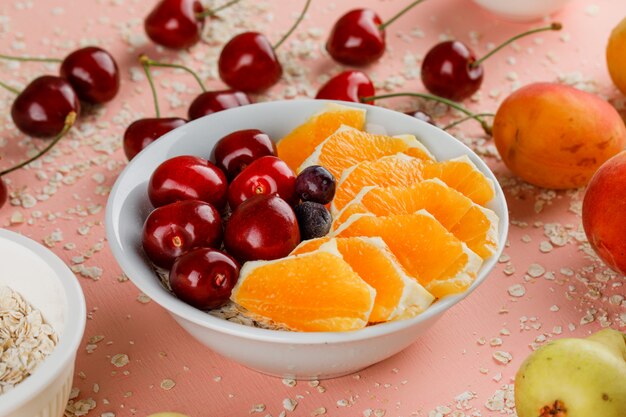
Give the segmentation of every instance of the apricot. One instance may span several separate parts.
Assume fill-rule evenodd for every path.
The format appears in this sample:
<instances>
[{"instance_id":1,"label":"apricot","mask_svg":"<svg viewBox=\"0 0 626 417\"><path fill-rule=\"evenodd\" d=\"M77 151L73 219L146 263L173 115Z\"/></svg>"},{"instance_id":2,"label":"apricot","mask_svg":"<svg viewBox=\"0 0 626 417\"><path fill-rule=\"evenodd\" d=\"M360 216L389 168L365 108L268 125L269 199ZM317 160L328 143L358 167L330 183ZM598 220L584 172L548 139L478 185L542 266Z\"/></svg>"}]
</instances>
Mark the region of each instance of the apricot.
<instances>
[{"instance_id":1,"label":"apricot","mask_svg":"<svg viewBox=\"0 0 626 417\"><path fill-rule=\"evenodd\" d=\"M613 30L610 36L606 51L606 58L609 72L614 83L622 93L626 94L626 18L624 18Z\"/></svg>"},{"instance_id":2,"label":"apricot","mask_svg":"<svg viewBox=\"0 0 626 417\"><path fill-rule=\"evenodd\" d=\"M626 152L621 152L603 164L594 175L590 181L584 197L582 216L583 226L589 242L601 259L611 268L626 275L626 235L624 231L626 224Z\"/></svg>"},{"instance_id":3,"label":"apricot","mask_svg":"<svg viewBox=\"0 0 626 417\"><path fill-rule=\"evenodd\" d=\"M533 185L554 189L564 189L580 187L585 185L599 166L626 146L626 128L619 114L609 103L594 95L565 85L549 83L534 83L519 89L506 98L499 108L494 119L493 134L495 143L504 163L516 175Z\"/></svg>"}]
</instances>

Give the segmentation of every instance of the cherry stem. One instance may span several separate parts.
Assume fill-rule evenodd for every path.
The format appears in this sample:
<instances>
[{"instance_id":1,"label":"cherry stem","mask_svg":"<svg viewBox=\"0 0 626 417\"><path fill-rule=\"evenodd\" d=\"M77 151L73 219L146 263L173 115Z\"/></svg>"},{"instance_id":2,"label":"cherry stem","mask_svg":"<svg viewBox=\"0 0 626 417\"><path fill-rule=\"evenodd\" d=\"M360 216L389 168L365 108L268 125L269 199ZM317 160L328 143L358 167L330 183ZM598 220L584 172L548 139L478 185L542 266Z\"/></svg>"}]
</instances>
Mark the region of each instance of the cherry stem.
<instances>
[{"instance_id":1,"label":"cherry stem","mask_svg":"<svg viewBox=\"0 0 626 417\"><path fill-rule=\"evenodd\" d=\"M308 9L311 2L311 0L306 0L305 6L295 22L285 35L273 46L274 51L275 50L281 46L286 40L295 30L303 19Z\"/></svg>"},{"instance_id":2,"label":"cherry stem","mask_svg":"<svg viewBox=\"0 0 626 417\"><path fill-rule=\"evenodd\" d=\"M142 56L146 58L140 58L143 64L148 66L170 68L180 69L185 71L193 76L198 83L202 91L206 93L206 89L201 79L196 72L189 68L183 65L166 63L155 61L151 59L145 55Z\"/></svg>"},{"instance_id":3,"label":"cherry stem","mask_svg":"<svg viewBox=\"0 0 626 417\"><path fill-rule=\"evenodd\" d=\"M152 93L156 116L158 118L160 118L160 111L156 89L154 83L150 69L150 64L148 63L149 59L146 55L140 55L139 60L143 67L151 89Z\"/></svg>"},{"instance_id":4,"label":"cherry stem","mask_svg":"<svg viewBox=\"0 0 626 417\"><path fill-rule=\"evenodd\" d=\"M487 59L502 49L515 41L519 39L527 36L533 34L546 31L560 31L562 28L562 24L557 22L553 22L550 26L533 29L526 32L524 32L513 37L501 44L479 59L471 63L470 62L470 67L477 67Z\"/></svg>"},{"instance_id":5,"label":"cherry stem","mask_svg":"<svg viewBox=\"0 0 626 417\"><path fill-rule=\"evenodd\" d=\"M196 18L212 17L213 16L222 10L223 10L237 3L242 0L230 0L232 1L228 2L221 6L219 6L214 9L207 9L201 12L196 14Z\"/></svg>"},{"instance_id":6,"label":"cherry stem","mask_svg":"<svg viewBox=\"0 0 626 417\"><path fill-rule=\"evenodd\" d=\"M22 57L12 56L1 54L0 55L0 59L7 60L26 62L41 62L56 63L60 63L63 61L62 59L54 58L27 57Z\"/></svg>"},{"instance_id":7,"label":"cherry stem","mask_svg":"<svg viewBox=\"0 0 626 417\"><path fill-rule=\"evenodd\" d=\"M1 81L0 82L0 87L1 87L17 95L21 94L20 93L20 91L13 87Z\"/></svg>"},{"instance_id":8,"label":"cherry stem","mask_svg":"<svg viewBox=\"0 0 626 417\"><path fill-rule=\"evenodd\" d=\"M478 121L485 132L490 135L492 130L488 124L478 116L458 103L445 98L429 94L421 93L394 93L377 96L363 97L360 98L361 102L370 102L375 100L399 97L417 97L445 104L457 110Z\"/></svg>"},{"instance_id":9,"label":"cherry stem","mask_svg":"<svg viewBox=\"0 0 626 417\"><path fill-rule=\"evenodd\" d=\"M465 122L466 121L471 119L475 119L477 117L481 118L484 117L495 117L495 114L491 113L476 113L478 114L474 114L471 116L467 116L453 122L441 128L444 130L447 130L460 124Z\"/></svg>"},{"instance_id":10,"label":"cherry stem","mask_svg":"<svg viewBox=\"0 0 626 417\"><path fill-rule=\"evenodd\" d=\"M44 148L41 150L34 156L10 168L0 172L0 177L10 173L27 165L36 160L45 154L56 145L59 141L69 130L74 124L76 120L77 116L76 112L72 111L68 113L65 119L64 126L60 133Z\"/></svg>"},{"instance_id":11,"label":"cherry stem","mask_svg":"<svg viewBox=\"0 0 626 417\"><path fill-rule=\"evenodd\" d=\"M380 25L379 26L379 30L383 30L392 23L399 18L404 14L415 6L423 2L425 0L416 0L410 4L398 12L398 13L388 20Z\"/></svg>"}]
</instances>

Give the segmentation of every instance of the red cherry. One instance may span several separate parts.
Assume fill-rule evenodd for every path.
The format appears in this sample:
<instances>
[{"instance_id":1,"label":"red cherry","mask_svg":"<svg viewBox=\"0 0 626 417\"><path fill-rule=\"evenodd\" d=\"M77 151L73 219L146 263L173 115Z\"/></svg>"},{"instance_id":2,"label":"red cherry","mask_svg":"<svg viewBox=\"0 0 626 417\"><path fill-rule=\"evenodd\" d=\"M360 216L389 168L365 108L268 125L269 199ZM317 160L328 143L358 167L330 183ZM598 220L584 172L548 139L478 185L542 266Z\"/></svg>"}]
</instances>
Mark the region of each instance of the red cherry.
<instances>
[{"instance_id":1,"label":"red cherry","mask_svg":"<svg viewBox=\"0 0 626 417\"><path fill-rule=\"evenodd\" d=\"M6 186L6 184L2 178L0 176L0 209L8 200L8 190Z\"/></svg>"},{"instance_id":2,"label":"red cherry","mask_svg":"<svg viewBox=\"0 0 626 417\"><path fill-rule=\"evenodd\" d=\"M319 90L315 98L318 99L324 99L339 100L353 102L361 102L362 97L369 97L374 95L375 91L373 83L365 73L355 70L348 70L338 74L326 82ZM372 104L373 100L366 103Z\"/></svg>"},{"instance_id":3,"label":"red cherry","mask_svg":"<svg viewBox=\"0 0 626 417\"><path fill-rule=\"evenodd\" d=\"M205 20L201 15L204 10L203 6L199 0L161 0L145 19L144 26L146 32L149 38L154 42L165 47L173 49L184 49L192 46L199 41Z\"/></svg>"},{"instance_id":4,"label":"red cherry","mask_svg":"<svg viewBox=\"0 0 626 417\"><path fill-rule=\"evenodd\" d=\"M265 133L257 129L248 129L234 132L221 138L216 144L213 150L213 159L216 163L227 175L229 179L233 179L250 164L254 161L264 156L276 156L276 146L269 136Z\"/></svg>"},{"instance_id":5,"label":"red cherry","mask_svg":"<svg viewBox=\"0 0 626 417\"><path fill-rule=\"evenodd\" d=\"M232 210L236 209L239 205L251 197L260 194L268 195L271 194L276 194L292 205L297 203L295 192L295 188L296 176L284 161L274 156L264 156L254 161L246 168L233 180L228 189L228 202Z\"/></svg>"},{"instance_id":6,"label":"red cherry","mask_svg":"<svg viewBox=\"0 0 626 417\"><path fill-rule=\"evenodd\" d=\"M112 100L119 90L120 78L118 66L114 58L106 51L100 48L91 46L79 49L73 52L66 57L61 64L60 73L61 77L67 79L81 100L94 104L100 104Z\"/></svg>"},{"instance_id":7,"label":"red cherry","mask_svg":"<svg viewBox=\"0 0 626 417\"><path fill-rule=\"evenodd\" d=\"M240 266L231 256L217 250L206 248L201 248L189 252L181 256L175 261L169 274L169 282L172 290L179 299L199 309L206 310L219 307L228 302L232 290L238 279Z\"/></svg>"},{"instance_id":8,"label":"red cherry","mask_svg":"<svg viewBox=\"0 0 626 417\"><path fill-rule=\"evenodd\" d=\"M385 30L380 28L383 22L379 16L373 11L369 9L356 9L348 12L340 17L333 27L326 45L326 49L334 60L345 65L362 66L370 64L378 60L383 54L385 50Z\"/></svg>"},{"instance_id":9,"label":"red cherry","mask_svg":"<svg viewBox=\"0 0 626 417\"><path fill-rule=\"evenodd\" d=\"M218 91L210 91L202 93L193 100L188 111L188 116L191 121L207 115L227 109L241 106L251 104L252 102L248 95L242 91L230 90L222 90Z\"/></svg>"},{"instance_id":10,"label":"red cherry","mask_svg":"<svg viewBox=\"0 0 626 417\"><path fill-rule=\"evenodd\" d=\"M49 137L57 135L63 130L67 117L70 112L80 113L80 105L78 97L70 84L64 79L60 77L47 75L36 78L15 98L11 110L11 115L14 122L19 129L26 134L38 137Z\"/></svg>"},{"instance_id":11,"label":"red cherry","mask_svg":"<svg viewBox=\"0 0 626 417\"><path fill-rule=\"evenodd\" d=\"M153 206L158 207L181 200L200 200L211 204L221 210L226 204L227 182L226 176L217 166L202 158L186 155L171 158L160 164L153 173L150 179L148 187L148 195Z\"/></svg>"},{"instance_id":12,"label":"red cherry","mask_svg":"<svg viewBox=\"0 0 626 417\"><path fill-rule=\"evenodd\" d=\"M187 120L180 118L172 117L170 118L147 118L134 121L126 130L123 137L123 146L126 157L130 160L136 156L140 151L159 138L170 131L185 124Z\"/></svg>"},{"instance_id":13,"label":"red cherry","mask_svg":"<svg viewBox=\"0 0 626 417\"><path fill-rule=\"evenodd\" d=\"M256 260L268 260L277 259L288 255L300 242L300 235L297 220L294 212L290 205L275 194L269 195L255 195L236 208L226 225L224 235L224 244L227 251L241 262Z\"/></svg>"},{"instance_id":14,"label":"red cherry","mask_svg":"<svg viewBox=\"0 0 626 417\"><path fill-rule=\"evenodd\" d=\"M142 244L145 252L149 259L156 265L163 268L170 268L177 257L195 248L206 247L219 248L222 237L221 219L217 210L210 204L194 200L184 200L160 207L151 212L145 222L143 227Z\"/></svg>"}]
</instances>

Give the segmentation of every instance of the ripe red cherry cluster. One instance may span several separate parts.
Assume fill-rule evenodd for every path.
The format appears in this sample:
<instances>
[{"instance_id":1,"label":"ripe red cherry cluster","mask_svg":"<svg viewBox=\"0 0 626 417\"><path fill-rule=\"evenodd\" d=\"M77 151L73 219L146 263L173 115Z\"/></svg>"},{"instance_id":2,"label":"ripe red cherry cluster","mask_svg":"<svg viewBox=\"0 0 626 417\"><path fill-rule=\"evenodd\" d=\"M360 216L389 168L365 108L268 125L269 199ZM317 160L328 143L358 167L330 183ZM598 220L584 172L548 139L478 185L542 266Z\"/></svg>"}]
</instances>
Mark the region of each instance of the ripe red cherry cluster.
<instances>
[{"instance_id":1,"label":"ripe red cherry cluster","mask_svg":"<svg viewBox=\"0 0 626 417\"><path fill-rule=\"evenodd\" d=\"M169 282L173 291L180 299L197 308L206 310L218 307L227 302L239 275L240 264L248 261L277 259L288 255L301 240L326 235L330 229L331 216L325 206L334 197L335 179L326 169L316 166L307 168L297 177L284 161L276 157L276 147L268 135L258 129L247 129L234 132L220 139L213 150L212 161L195 156L183 155L166 160L155 169L148 184L148 196L155 209L149 215L143 227L142 244L147 257L158 267L169 269ZM231 212L229 219L221 214Z\"/></svg>"}]
</instances>

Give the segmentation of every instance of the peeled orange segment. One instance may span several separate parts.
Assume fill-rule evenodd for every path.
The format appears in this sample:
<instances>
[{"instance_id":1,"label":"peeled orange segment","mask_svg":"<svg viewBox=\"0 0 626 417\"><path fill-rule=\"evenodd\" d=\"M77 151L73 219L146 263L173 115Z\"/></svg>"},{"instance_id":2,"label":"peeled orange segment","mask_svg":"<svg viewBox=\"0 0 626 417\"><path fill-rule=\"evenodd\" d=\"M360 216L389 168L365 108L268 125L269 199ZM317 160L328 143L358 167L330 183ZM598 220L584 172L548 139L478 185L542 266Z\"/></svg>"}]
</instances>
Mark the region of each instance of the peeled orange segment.
<instances>
[{"instance_id":1,"label":"peeled orange segment","mask_svg":"<svg viewBox=\"0 0 626 417\"><path fill-rule=\"evenodd\" d=\"M476 204L459 192L453 189L438 179L431 179L406 187L364 187L351 202L346 205L337 216L333 224L334 231L353 214L362 213L371 213L377 216L384 216L398 214L409 214L424 209L434 216L446 229L454 234L457 238L466 243L469 248L483 258L491 256L497 250L497 233L498 219L496 214L492 211Z\"/></svg>"},{"instance_id":2,"label":"peeled orange segment","mask_svg":"<svg viewBox=\"0 0 626 417\"><path fill-rule=\"evenodd\" d=\"M258 261L245 263L241 270L238 282L231 294L231 300L244 308L254 315L263 317L297 331L346 331L364 327L367 323L374 304L376 293L342 258L338 252L332 253L320 249L313 252L271 261Z\"/></svg>"},{"instance_id":3,"label":"peeled orange segment","mask_svg":"<svg viewBox=\"0 0 626 417\"><path fill-rule=\"evenodd\" d=\"M318 113L312 116L304 123L296 128L280 140L277 145L277 149L278 157L287 163L291 169L295 171L302 163L315 149L320 143L337 130L340 126L345 125L362 130L365 124L366 110L337 104L333 103L329 103Z\"/></svg>"},{"instance_id":4,"label":"peeled orange segment","mask_svg":"<svg viewBox=\"0 0 626 417\"><path fill-rule=\"evenodd\" d=\"M317 238L316 239L304 240L289 254L291 255L297 255L311 252L320 248L321 245L329 241L331 238L327 236L323 237Z\"/></svg>"},{"instance_id":5,"label":"peeled orange segment","mask_svg":"<svg viewBox=\"0 0 626 417\"><path fill-rule=\"evenodd\" d=\"M435 296L439 297L463 291L469 287L475 278L482 264L482 259L452 234L445 229L434 217L424 210L412 214L394 215L383 217L377 217L371 214L356 214L350 217L334 234L338 237L365 236L380 236L386 243L409 274L417 279L419 283ZM447 286L442 286L441 283L451 283Z\"/></svg>"},{"instance_id":6,"label":"peeled orange segment","mask_svg":"<svg viewBox=\"0 0 626 417\"><path fill-rule=\"evenodd\" d=\"M362 161L372 161L384 156L393 155L403 153L417 158L434 161L435 159L414 135L402 135L393 137L384 135L376 135L345 126L342 126L315 148L314 152L299 166L298 173L310 165L321 165L330 171L338 179L344 170Z\"/></svg>"}]
</instances>

